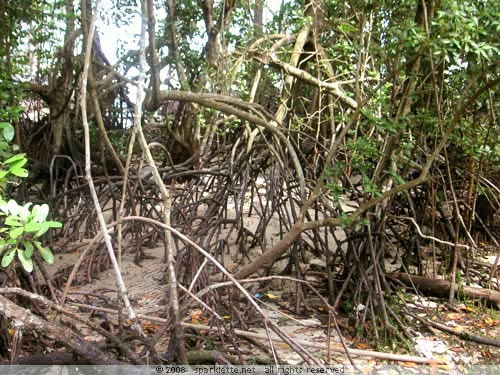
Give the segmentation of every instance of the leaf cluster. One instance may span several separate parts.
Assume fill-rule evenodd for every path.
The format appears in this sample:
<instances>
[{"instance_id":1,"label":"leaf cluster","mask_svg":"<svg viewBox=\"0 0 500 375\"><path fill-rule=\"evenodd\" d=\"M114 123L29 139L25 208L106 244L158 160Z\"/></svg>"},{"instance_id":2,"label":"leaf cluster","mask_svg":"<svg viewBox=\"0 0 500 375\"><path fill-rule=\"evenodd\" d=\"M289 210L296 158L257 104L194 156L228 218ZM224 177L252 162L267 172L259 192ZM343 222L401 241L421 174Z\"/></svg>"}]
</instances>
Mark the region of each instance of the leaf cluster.
<instances>
[{"instance_id":1,"label":"leaf cluster","mask_svg":"<svg viewBox=\"0 0 500 375\"><path fill-rule=\"evenodd\" d=\"M48 247L44 247L38 239L51 228L62 228L61 222L47 220L49 209L48 204L36 205L30 209L32 203L28 203L22 206L12 199L7 202L0 198L0 217L5 217L4 226L0 229L0 233L3 237L0 240L0 250L4 252L1 263L2 267L8 267L12 262L16 255L25 270L30 273L33 269L33 258L34 250L37 249L42 257L47 263L52 264L54 260L54 256Z\"/></svg>"}]
</instances>

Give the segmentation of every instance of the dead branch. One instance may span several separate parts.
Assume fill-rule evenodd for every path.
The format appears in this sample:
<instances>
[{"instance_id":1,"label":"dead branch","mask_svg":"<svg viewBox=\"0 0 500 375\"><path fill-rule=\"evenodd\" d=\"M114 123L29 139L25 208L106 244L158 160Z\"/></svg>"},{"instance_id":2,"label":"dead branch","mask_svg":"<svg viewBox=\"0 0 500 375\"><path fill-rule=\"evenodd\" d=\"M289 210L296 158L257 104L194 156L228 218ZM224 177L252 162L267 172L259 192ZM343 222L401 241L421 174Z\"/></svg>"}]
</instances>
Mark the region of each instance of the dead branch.
<instances>
[{"instance_id":1,"label":"dead branch","mask_svg":"<svg viewBox=\"0 0 500 375\"><path fill-rule=\"evenodd\" d=\"M86 341L83 337L68 328L63 328L59 325L47 321L35 315L27 309L22 308L3 296L0 296L0 313L8 318L18 322L23 327L34 330L39 333L43 334L55 340L59 343L67 347L86 360L93 364L106 365L116 365L124 363L111 358L102 351Z\"/></svg>"},{"instance_id":2,"label":"dead branch","mask_svg":"<svg viewBox=\"0 0 500 375\"><path fill-rule=\"evenodd\" d=\"M451 283L445 280L428 278L400 273L392 273L387 276L400 281L405 285L415 289L425 294L428 294L439 297L447 297L451 289ZM490 303L498 308L500 305L500 292L488 289L473 287L455 285L454 290L457 293L464 295L465 297L482 299Z\"/></svg>"}]
</instances>

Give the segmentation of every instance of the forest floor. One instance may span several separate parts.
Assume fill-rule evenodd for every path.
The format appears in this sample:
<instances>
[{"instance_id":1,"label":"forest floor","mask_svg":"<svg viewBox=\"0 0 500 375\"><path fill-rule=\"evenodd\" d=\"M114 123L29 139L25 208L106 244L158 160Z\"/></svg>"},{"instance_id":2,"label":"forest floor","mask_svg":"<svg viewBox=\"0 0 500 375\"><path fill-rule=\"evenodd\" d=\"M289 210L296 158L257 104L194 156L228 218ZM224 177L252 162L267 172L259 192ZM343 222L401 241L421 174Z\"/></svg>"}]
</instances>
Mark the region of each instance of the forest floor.
<instances>
[{"instance_id":1,"label":"forest floor","mask_svg":"<svg viewBox=\"0 0 500 375\"><path fill-rule=\"evenodd\" d=\"M363 305L342 307L335 322L331 321L320 299L304 289L299 291L296 284L282 278L266 284L245 285L268 318L322 363L348 366L351 362L343 350L342 340L349 349L358 350L359 355L351 356L358 368L366 370L385 364L396 364L412 370L422 367L410 361L399 361L379 354L389 353L433 359L433 368L444 372L470 365L492 365L499 362L500 346L479 344L459 337L431 326L430 322L439 323L458 333L470 332L488 338L497 343L500 339L500 310L469 300L450 305L443 299L419 296L406 289L399 294L405 299L392 310L412 314L417 317L407 317L408 331L413 338L405 341L377 338L369 318L360 326L356 326L357 317L367 313ZM216 311L226 321L233 321L232 313L239 314L236 320L245 323L238 327L241 333L232 341L212 331L213 313L187 297L188 308L183 310L187 341L193 351L216 350L228 356L238 356L233 345L238 345L239 353L250 363L257 362L274 363L262 317L242 297L229 302L239 308L232 312ZM142 257L138 262L135 254L125 247L121 265L121 272L134 310L140 317L144 331L149 336L155 335L166 321L168 305L164 246L142 248ZM130 344L137 351L141 350L141 342L133 337L133 332L119 332L119 304L114 271L111 267L98 273L90 271L94 264L107 256L102 246L99 250L93 250L86 254L87 265L81 268L69 290L66 306L85 319L118 334L130 335ZM64 281L92 239L85 239L80 242L66 244L64 252L57 252L55 264L47 267L49 274ZM326 262L311 255L301 266L304 278L326 297L327 285ZM245 261L259 255L260 249L247 249L245 260L236 243L237 233L225 233L223 228L218 235L222 238L228 237L231 245L222 262L229 272L233 272ZM303 359L285 343L275 340L273 347L280 362L292 365L303 363ZM265 245L271 246L278 241L281 224L274 215L267 224ZM88 341L98 343L104 339L92 329L82 324L76 327ZM168 331L157 338L155 347L160 355L167 355L169 336ZM254 234L259 223L258 217L244 214L244 228ZM279 274L287 268L288 260L283 259L274 264L273 274ZM388 260L386 270L396 270L402 265ZM224 281L220 273L214 273L213 283ZM353 202L343 201L343 211L356 208L349 207ZM346 235L339 228L334 234L339 238ZM304 236L304 241L311 241L310 237ZM123 327L130 323L125 319ZM491 257L482 262L495 260Z\"/></svg>"},{"instance_id":2,"label":"forest floor","mask_svg":"<svg viewBox=\"0 0 500 375\"><path fill-rule=\"evenodd\" d=\"M500 355L500 349L494 346L478 344L409 319L416 324L408 329L414 336L414 340L386 342L360 336L361 329L354 328L353 315L363 313L361 305L350 312L339 314L337 322L347 347L360 350L411 355L436 359L436 369L445 371L463 366L496 364ZM331 321L329 328L328 316L321 307L321 303L311 294L305 294L303 301L309 308L298 313L295 305L296 289L288 282L279 280L272 282L263 293L254 295L268 318L285 331L292 339L304 344L311 353L322 362L337 365L349 365L349 358L342 351L341 341ZM133 308L141 316L145 332L152 335L161 327L167 306L167 286L165 281L164 247L144 249L145 258L138 262L134 261L135 255L125 251L122 261L122 273ZM500 338L500 311L494 308L488 308L473 301L467 301L451 306L441 299L419 296L406 292L406 309L418 317L442 324L458 332L469 332L494 339ZM87 280L81 276L76 284L71 286L67 305L79 309L79 313L98 324L107 321L118 327L118 316L112 312L118 307L114 269L108 269ZM208 332L202 328L210 321L210 312L203 311L198 304L185 311L184 322L188 325L199 325L202 329L186 329L188 338L192 337L198 349L216 349L222 352L233 353L232 344L208 337ZM253 314L254 319L247 320L247 330L262 337L255 340L239 340L239 349L251 361L256 352L266 345L266 333L261 320ZM410 362L392 362L368 356L353 357L355 364L361 369L369 369L385 363L396 363L410 369L420 367ZM274 347L281 362L293 365L302 363L301 357L286 344L277 342ZM55 275L61 269L70 269L80 255L80 251L60 254L50 272ZM305 270L305 279L312 283L325 278L326 271L321 271L322 262L312 261L315 266ZM241 257L235 248L234 253L226 254L224 262L229 271L233 271ZM99 341L101 337L83 324L80 329L89 341ZM168 334L163 334L156 346L159 353L166 353L168 345ZM278 230L278 222L271 220L268 233L271 242ZM250 231L258 221L249 216L246 223ZM248 312L249 304L243 300L239 300L240 307ZM287 260L274 264L278 271L286 266ZM330 353L326 341L330 334ZM263 354L271 360L271 355ZM366 328L372 323L366 322Z\"/></svg>"}]
</instances>

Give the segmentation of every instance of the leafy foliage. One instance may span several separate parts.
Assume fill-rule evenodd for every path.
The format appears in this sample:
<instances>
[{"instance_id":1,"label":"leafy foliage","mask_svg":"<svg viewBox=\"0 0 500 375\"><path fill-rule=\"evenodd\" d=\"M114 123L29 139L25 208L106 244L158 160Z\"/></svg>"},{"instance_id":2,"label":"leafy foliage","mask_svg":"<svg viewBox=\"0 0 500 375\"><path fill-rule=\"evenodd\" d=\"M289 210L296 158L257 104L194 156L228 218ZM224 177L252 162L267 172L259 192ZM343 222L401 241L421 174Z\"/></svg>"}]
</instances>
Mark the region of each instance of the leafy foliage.
<instances>
[{"instance_id":1,"label":"leafy foliage","mask_svg":"<svg viewBox=\"0 0 500 375\"><path fill-rule=\"evenodd\" d=\"M4 218L3 225L0 229L0 250L3 254L1 263L2 267L8 267L16 256L25 270L30 273L33 269L33 256L35 248L47 263L53 264L54 259L53 255L49 248L43 246L39 239L51 228L62 228L61 222L47 220L50 207L46 204L32 206L31 202L21 205L13 199L6 201L0 193L0 217ZM6 185L13 178L23 178L28 176L28 172L24 167L27 162L25 153L17 153L0 163L0 187L4 190ZM5 158L10 155L9 143L14 137L14 129L9 123L4 122L0 124L0 157Z\"/></svg>"},{"instance_id":2,"label":"leafy foliage","mask_svg":"<svg viewBox=\"0 0 500 375\"><path fill-rule=\"evenodd\" d=\"M5 235L0 241L0 247L4 252L1 263L2 267L8 267L12 262L16 254L24 269L28 272L33 271L33 261L32 259L35 247L39 251L41 256L47 263L52 264L55 258L49 248L43 246L38 239L51 228L62 228L61 222L47 220L49 209L48 204L36 205L31 209L32 202L22 206L12 199L7 202L0 198L0 216L5 217L4 227L0 229L0 233Z\"/></svg>"}]
</instances>

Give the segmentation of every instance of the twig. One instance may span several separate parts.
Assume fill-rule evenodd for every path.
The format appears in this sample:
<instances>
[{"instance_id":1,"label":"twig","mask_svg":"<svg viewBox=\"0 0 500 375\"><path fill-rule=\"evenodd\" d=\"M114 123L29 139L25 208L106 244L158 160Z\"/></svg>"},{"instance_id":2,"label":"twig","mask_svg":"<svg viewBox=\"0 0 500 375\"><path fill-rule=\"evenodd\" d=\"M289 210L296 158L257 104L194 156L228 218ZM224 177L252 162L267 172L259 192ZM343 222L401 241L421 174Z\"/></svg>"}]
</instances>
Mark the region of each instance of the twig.
<instances>
[{"instance_id":1,"label":"twig","mask_svg":"<svg viewBox=\"0 0 500 375\"><path fill-rule=\"evenodd\" d=\"M180 289L186 293L197 302L201 305L212 314L220 321L224 321L224 319L213 309L204 302L189 290L185 288L182 284L179 283L178 285Z\"/></svg>"},{"instance_id":2,"label":"twig","mask_svg":"<svg viewBox=\"0 0 500 375\"><path fill-rule=\"evenodd\" d=\"M432 236L425 235L421 230L418 224L413 218L409 217L401 217L404 219L408 220L412 222L416 228L420 236L423 238L435 241L436 242L454 247L461 247L466 249L470 249L470 245L461 244L457 244L442 240Z\"/></svg>"}]
</instances>

